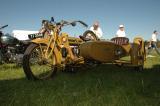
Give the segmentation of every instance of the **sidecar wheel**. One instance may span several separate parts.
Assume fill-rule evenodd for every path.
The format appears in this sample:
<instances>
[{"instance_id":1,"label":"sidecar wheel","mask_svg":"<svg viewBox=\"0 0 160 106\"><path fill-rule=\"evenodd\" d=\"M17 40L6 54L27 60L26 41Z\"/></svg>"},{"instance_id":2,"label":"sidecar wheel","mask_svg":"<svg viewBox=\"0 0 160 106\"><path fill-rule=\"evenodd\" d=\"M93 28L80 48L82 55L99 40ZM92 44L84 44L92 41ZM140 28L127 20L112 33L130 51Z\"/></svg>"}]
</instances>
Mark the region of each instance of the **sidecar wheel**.
<instances>
[{"instance_id":1,"label":"sidecar wheel","mask_svg":"<svg viewBox=\"0 0 160 106\"><path fill-rule=\"evenodd\" d=\"M55 65L56 63L56 55L55 57L54 52L50 59L45 59L43 55L46 50L47 46L45 45L41 45L41 47L38 45L33 43L31 44L30 44L28 48L26 50L24 54L23 61L23 69L25 74L27 78L27 79L32 80L43 79L47 79L52 77L56 74L57 68Z\"/></svg>"}]
</instances>

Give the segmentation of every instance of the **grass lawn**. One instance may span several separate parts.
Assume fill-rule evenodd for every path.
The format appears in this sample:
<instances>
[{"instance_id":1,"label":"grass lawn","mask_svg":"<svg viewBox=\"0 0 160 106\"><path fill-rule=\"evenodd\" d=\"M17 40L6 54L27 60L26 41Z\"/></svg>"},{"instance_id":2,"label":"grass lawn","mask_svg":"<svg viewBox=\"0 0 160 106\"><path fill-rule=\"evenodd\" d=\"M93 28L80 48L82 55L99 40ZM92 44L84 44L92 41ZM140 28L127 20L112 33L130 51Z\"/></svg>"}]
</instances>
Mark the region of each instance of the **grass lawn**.
<instances>
[{"instance_id":1,"label":"grass lawn","mask_svg":"<svg viewBox=\"0 0 160 106\"><path fill-rule=\"evenodd\" d=\"M70 73L58 72L54 79L47 80L43 81L30 81L26 79L21 67L16 67L12 64L8 64L0 65L0 106L12 105L17 106L24 106L22 105L35 106L70 106L74 105L79 106L99 106L103 105L112 106L160 106L160 57L156 57L148 58L145 64L145 70L141 72L135 71L131 68L128 67L122 68L112 65L106 65L104 64L92 69L88 70L79 71L76 73Z\"/></svg>"}]
</instances>

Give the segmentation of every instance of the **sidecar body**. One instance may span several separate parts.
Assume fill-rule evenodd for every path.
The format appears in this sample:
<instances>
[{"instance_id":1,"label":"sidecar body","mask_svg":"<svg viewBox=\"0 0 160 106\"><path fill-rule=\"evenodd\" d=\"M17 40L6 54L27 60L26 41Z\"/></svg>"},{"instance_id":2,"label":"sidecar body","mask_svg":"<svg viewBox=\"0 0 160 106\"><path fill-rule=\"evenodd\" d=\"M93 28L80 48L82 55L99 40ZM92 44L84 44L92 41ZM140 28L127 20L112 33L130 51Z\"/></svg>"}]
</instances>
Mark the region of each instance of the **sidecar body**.
<instances>
[{"instance_id":1,"label":"sidecar body","mask_svg":"<svg viewBox=\"0 0 160 106\"><path fill-rule=\"evenodd\" d=\"M144 65L145 55L144 41L143 40L141 37L136 37L133 42L134 43L129 43L129 39L127 38L120 37L118 38L119 37L111 39L111 41L92 41L86 42L80 45L80 55L86 60L93 60L98 61L104 63L112 63L123 64L127 63L129 65L137 66L142 66ZM125 56L129 56L130 60L126 62L127 61L121 61L120 59Z\"/></svg>"}]
</instances>

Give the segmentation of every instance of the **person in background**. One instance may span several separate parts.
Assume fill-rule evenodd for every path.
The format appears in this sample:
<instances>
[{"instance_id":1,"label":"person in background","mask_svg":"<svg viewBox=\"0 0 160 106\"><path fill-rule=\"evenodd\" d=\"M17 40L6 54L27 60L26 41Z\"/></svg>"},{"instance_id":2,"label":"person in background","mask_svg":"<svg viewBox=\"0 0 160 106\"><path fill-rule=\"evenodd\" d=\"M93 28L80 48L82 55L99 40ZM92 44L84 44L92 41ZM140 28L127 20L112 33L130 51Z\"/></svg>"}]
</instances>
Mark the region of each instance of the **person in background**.
<instances>
[{"instance_id":1,"label":"person in background","mask_svg":"<svg viewBox=\"0 0 160 106\"><path fill-rule=\"evenodd\" d=\"M119 25L119 29L116 34L117 37L126 37L125 28L124 30L124 25Z\"/></svg>"},{"instance_id":2,"label":"person in background","mask_svg":"<svg viewBox=\"0 0 160 106\"><path fill-rule=\"evenodd\" d=\"M158 55L159 54L160 56L160 53L158 49L156 43L157 43L157 39L158 33L155 29L155 31L153 31L152 36L152 38L150 42L150 46L148 52L149 55L153 49L155 49Z\"/></svg>"},{"instance_id":3,"label":"person in background","mask_svg":"<svg viewBox=\"0 0 160 106\"><path fill-rule=\"evenodd\" d=\"M102 29L101 29L98 21L95 21L93 25L90 29L90 30L94 32L96 36L100 39L103 35Z\"/></svg>"}]
</instances>

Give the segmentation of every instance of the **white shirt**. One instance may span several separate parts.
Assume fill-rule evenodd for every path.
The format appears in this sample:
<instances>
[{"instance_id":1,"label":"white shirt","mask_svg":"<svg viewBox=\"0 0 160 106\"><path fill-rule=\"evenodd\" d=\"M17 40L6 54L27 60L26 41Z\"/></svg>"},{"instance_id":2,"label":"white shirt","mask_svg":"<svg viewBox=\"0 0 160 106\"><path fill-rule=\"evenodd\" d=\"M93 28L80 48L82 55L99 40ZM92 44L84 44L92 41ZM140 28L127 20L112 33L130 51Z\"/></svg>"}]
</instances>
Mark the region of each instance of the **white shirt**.
<instances>
[{"instance_id":1,"label":"white shirt","mask_svg":"<svg viewBox=\"0 0 160 106\"><path fill-rule=\"evenodd\" d=\"M101 38L103 34L103 33L100 27L98 27L97 31L96 29L95 31L93 26L89 29L94 32L98 38Z\"/></svg>"},{"instance_id":2,"label":"white shirt","mask_svg":"<svg viewBox=\"0 0 160 106\"><path fill-rule=\"evenodd\" d=\"M152 36L152 41L157 42L157 35L153 33Z\"/></svg>"},{"instance_id":3,"label":"white shirt","mask_svg":"<svg viewBox=\"0 0 160 106\"><path fill-rule=\"evenodd\" d=\"M126 37L125 31L122 31L119 29L116 34L118 38L119 37Z\"/></svg>"}]
</instances>

